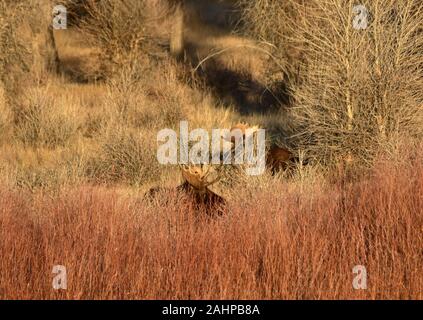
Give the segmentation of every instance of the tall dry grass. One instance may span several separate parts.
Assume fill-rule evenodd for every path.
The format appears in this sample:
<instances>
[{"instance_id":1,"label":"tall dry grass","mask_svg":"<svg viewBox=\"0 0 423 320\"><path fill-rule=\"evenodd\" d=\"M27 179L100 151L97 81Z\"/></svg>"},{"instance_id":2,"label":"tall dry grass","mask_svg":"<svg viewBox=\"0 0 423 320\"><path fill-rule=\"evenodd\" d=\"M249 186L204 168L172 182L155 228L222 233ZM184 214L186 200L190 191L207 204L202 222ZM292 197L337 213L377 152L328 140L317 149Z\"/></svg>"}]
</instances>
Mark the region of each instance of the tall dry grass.
<instances>
[{"instance_id":1,"label":"tall dry grass","mask_svg":"<svg viewBox=\"0 0 423 320\"><path fill-rule=\"evenodd\" d=\"M0 206L0 298L19 299L91 299L133 299L137 298L150 299L334 299L338 298L393 299L421 299L423 290L422 266L423 188L423 164L421 154L409 158L404 166L382 161L372 172L352 184L340 179L335 184L319 183L302 191L301 186L274 180L269 188L258 188L247 197L229 202L228 214L219 219L208 219L200 214L196 214L171 192L167 195L170 202L157 202L154 208L139 199L119 196L115 191L92 187L72 188L58 195L40 194L23 197L21 193L1 189ZM52 289L52 265L65 265L68 274L67 290L57 291ZM352 286L354 275L351 269L356 265L366 266L368 277L367 290L355 290Z\"/></svg>"},{"instance_id":2,"label":"tall dry grass","mask_svg":"<svg viewBox=\"0 0 423 320\"><path fill-rule=\"evenodd\" d=\"M81 107L68 99L56 99L49 93L50 85L44 88L28 90L25 95L22 104L15 108L14 113L14 136L20 142L26 145L36 146L43 146L53 148L60 146L67 146L70 140L78 135L79 128L83 123L83 118L81 115Z\"/></svg>"}]
</instances>

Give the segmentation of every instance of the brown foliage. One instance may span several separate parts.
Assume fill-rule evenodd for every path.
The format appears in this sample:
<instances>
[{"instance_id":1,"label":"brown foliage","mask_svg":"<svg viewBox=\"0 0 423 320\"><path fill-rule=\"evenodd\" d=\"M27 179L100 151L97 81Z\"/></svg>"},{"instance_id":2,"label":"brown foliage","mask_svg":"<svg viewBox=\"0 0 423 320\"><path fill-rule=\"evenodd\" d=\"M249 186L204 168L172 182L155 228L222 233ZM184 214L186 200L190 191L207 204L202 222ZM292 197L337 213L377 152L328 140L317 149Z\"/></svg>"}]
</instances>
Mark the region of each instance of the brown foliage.
<instances>
[{"instance_id":1,"label":"brown foliage","mask_svg":"<svg viewBox=\"0 0 423 320\"><path fill-rule=\"evenodd\" d=\"M117 193L99 188L76 188L55 196L41 194L34 197L2 189L0 193L0 298L20 299L25 298L81 299L98 298L220 299L343 298L351 299L402 298L422 298L423 284L421 273L423 262L421 254L423 222L422 215L423 169L421 156L402 166L382 164L359 182L352 184L338 182L328 187L314 186L312 195L297 188L291 189L281 182L228 205L230 213L218 219L206 219L194 214L192 208L182 199L160 204L153 208L141 201L119 197ZM67 267L68 289L59 291L52 290L52 267L58 263ZM355 265L365 265L368 275L368 290L353 290L352 283L354 276L352 269Z\"/></svg>"}]
</instances>

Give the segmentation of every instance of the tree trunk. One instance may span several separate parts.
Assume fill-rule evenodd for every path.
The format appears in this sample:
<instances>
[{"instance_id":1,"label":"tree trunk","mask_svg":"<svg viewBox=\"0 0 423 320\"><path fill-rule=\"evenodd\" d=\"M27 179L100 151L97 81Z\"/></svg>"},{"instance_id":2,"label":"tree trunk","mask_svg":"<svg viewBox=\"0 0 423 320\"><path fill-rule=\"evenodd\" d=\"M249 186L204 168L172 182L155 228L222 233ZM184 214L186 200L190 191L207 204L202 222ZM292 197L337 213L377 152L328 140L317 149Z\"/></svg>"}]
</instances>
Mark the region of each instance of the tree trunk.
<instances>
[{"instance_id":1,"label":"tree trunk","mask_svg":"<svg viewBox=\"0 0 423 320\"><path fill-rule=\"evenodd\" d=\"M174 19L171 32L170 45L170 52L175 58L179 59L183 56L184 46L184 12L181 4L177 4L174 15Z\"/></svg>"}]
</instances>

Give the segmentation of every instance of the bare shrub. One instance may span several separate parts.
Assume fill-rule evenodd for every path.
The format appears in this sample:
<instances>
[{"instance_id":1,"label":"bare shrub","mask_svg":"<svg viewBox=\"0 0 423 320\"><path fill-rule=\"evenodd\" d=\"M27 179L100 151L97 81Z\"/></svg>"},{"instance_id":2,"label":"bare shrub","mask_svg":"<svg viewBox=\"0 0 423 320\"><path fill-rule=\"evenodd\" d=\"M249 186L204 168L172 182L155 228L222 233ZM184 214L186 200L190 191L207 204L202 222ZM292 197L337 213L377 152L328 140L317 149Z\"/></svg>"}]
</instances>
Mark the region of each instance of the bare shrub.
<instances>
[{"instance_id":1,"label":"bare shrub","mask_svg":"<svg viewBox=\"0 0 423 320\"><path fill-rule=\"evenodd\" d=\"M1 0L0 3L0 74L1 80L5 81L8 85L8 88L13 87L8 82L13 80L13 74L8 72L11 65L16 64L22 68L26 67L24 63L25 57L24 45L17 34L17 25L21 16L25 11L22 3L14 6L5 0Z\"/></svg>"},{"instance_id":2,"label":"bare shrub","mask_svg":"<svg viewBox=\"0 0 423 320\"><path fill-rule=\"evenodd\" d=\"M88 37L91 42L102 51L103 73L105 77L112 75L121 67L129 64L135 59L139 60L144 59L142 63L146 63L145 59L149 56L160 55L163 50L159 45L164 41L168 41L166 36L164 39L160 36L160 29L156 28L158 20L163 20L167 13L167 7L162 0L147 1L129 0L97 1L95 0L88 0L83 3L83 8L86 12L85 16L80 22L79 27Z\"/></svg>"},{"instance_id":3,"label":"bare shrub","mask_svg":"<svg viewBox=\"0 0 423 320\"><path fill-rule=\"evenodd\" d=\"M179 123L184 117L187 109L185 105L188 93L179 82L173 73L176 72L175 67L170 61L166 60L155 66L162 71L158 71L145 70L143 66L138 64L122 67L117 74L107 81L107 109L112 113L114 113L110 116L124 124L134 128L150 128L152 131L158 128L173 127Z\"/></svg>"},{"instance_id":4,"label":"bare shrub","mask_svg":"<svg viewBox=\"0 0 423 320\"><path fill-rule=\"evenodd\" d=\"M359 164L369 164L379 151L388 151L398 137L403 136L419 139L423 137L423 71L421 67L423 63L423 39L421 35L421 22L423 18L423 6L420 1L413 0L393 1L367 1L363 3L370 12L368 29L356 30L353 26L353 1L328 0L322 1L289 1L279 7L271 1L258 0L251 2L247 16L255 17L255 26L252 31L258 37L270 34L269 39L279 50L285 46L297 46L302 51L301 70L298 79L289 81L289 87L292 97L292 137L291 142L299 148L307 150L309 156L328 163L347 157ZM272 27L278 28L280 19L284 19L282 30L272 33Z\"/></svg>"},{"instance_id":5,"label":"bare shrub","mask_svg":"<svg viewBox=\"0 0 423 320\"><path fill-rule=\"evenodd\" d=\"M51 24L51 18L52 6L50 0L28 1L18 1L0 0L0 79L4 81L7 91L15 94L21 90L24 84L33 84L45 79L48 72L57 70L58 64L58 59Z\"/></svg>"},{"instance_id":6,"label":"bare shrub","mask_svg":"<svg viewBox=\"0 0 423 320\"><path fill-rule=\"evenodd\" d=\"M43 146L53 148L66 145L70 139L74 138L77 134L82 121L79 112L78 107L70 103L65 99L57 99L49 94L49 86L45 88L37 89L32 89L26 94L22 105L14 109L14 134L16 139L25 145L36 146Z\"/></svg>"},{"instance_id":7,"label":"bare shrub","mask_svg":"<svg viewBox=\"0 0 423 320\"><path fill-rule=\"evenodd\" d=\"M90 179L102 183L126 183L130 185L140 185L158 178L159 166L153 144L155 144L155 136L148 131L138 132L136 133L122 127L113 126L104 136L100 138L100 151L87 165L87 174Z\"/></svg>"},{"instance_id":8,"label":"bare shrub","mask_svg":"<svg viewBox=\"0 0 423 320\"><path fill-rule=\"evenodd\" d=\"M286 22L305 18L302 15L303 10L295 5L301 2L301 0L278 1L266 0L240 0L236 1L241 12L241 23L238 30L251 36L255 39L266 44L269 52L275 58L268 61L268 75L270 79L285 76L292 76L297 73L300 61L302 47L294 44L290 39L293 33L292 26Z\"/></svg>"},{"instance_id":9,"label":"bare shrub","mask_svg":"<svg viewBox=\"0 0 423 320\"><path fill-rule=\"evenodd\" d=\"M311 152L314 156L332 160L340 156L350 155L361 163L370 163L379 151L389 149L391 141L403 136L421 139L423 135L423 91L423 70L418 66L423 64L422 39L417 30L423 18L423 5L416 1L368 2L368 8L372 15L372 20L367 30L355 30L352 25L354 15L351 7L333 6L330 2L316 6L315 11L334 17L330 23L325 18L309 17L303 34L297 38L308 45L307 53L308 59L307 75L301 83L293 86L293 96L295 101L294 118L298 125L299 134L297 143ZM324 35L316 34L313 29Z\"/></svg>"}]
</instances>

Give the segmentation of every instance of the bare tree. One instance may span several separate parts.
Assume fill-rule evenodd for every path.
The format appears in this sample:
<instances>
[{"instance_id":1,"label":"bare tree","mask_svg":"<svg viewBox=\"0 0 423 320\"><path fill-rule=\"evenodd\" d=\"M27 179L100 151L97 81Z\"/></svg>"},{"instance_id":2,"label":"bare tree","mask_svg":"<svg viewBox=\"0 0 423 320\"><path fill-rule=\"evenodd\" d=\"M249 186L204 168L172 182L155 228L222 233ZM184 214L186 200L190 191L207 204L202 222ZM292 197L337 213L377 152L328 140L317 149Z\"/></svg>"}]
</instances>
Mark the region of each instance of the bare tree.
<instances>
[{"instance_id":1,"label":"bare tree","mask_svg":"<svg viewBox=\"0 0 423 320\"><path fill-rule=\"evenodd\" d=\"M182 56L184 47L184 16L183 3L181 2L175 5L173 21L171 34L170 41L170 52L174 57L179 58Z\"/></svg>"}]
</instances>

